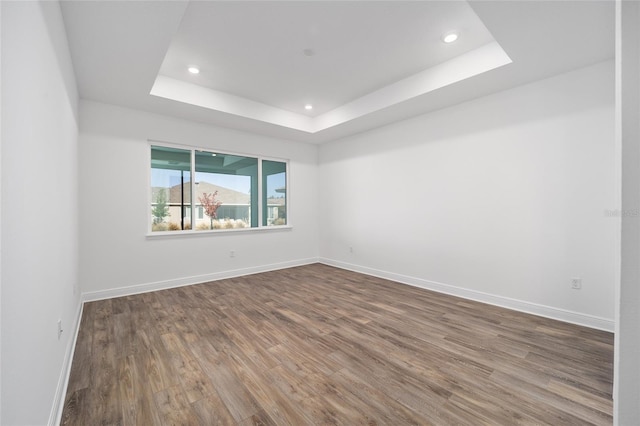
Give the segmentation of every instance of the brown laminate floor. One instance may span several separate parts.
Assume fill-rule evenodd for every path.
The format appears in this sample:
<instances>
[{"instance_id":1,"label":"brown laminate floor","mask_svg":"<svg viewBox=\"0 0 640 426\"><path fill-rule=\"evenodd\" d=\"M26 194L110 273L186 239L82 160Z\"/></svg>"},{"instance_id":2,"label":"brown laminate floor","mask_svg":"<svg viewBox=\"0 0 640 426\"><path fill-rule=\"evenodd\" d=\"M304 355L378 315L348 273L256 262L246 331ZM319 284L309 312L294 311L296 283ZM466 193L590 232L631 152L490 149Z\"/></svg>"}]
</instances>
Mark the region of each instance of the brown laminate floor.
<instances>
[{"instance_id":1,"label":"brown laminate floor","mask_svg":"<svg viewBox=\"0 0 640 426\"><path fill-rule=\"evenodd\" d=\"M360 424L419 425L612 424L613 334L607 333L440 294L319 264L114 299L85 303L65 403L62 425L252 425Z\"/></svg>"}]
</instances>

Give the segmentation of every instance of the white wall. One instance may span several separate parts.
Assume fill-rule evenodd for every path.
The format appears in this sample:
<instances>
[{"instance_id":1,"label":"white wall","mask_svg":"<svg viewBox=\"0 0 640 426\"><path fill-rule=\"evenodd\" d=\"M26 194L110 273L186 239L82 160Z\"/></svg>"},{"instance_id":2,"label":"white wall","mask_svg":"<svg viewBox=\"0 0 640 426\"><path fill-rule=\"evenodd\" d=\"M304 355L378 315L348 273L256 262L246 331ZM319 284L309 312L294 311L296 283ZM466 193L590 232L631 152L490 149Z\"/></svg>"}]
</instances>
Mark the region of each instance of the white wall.
<instances>
[{"instance_id":1,"label":"white wall","mask_svg":"<svg viewBox=\"0 0 640 426\"><path fill-rule=\"evenodd\" d=\"M455 294L606 329L613 330L615 220L605 217L604 210L614 208L614 61L609 61L320 146L320 256L325 262ZM583 289L570 289L570 277L582 277Z\"/></svg>"},{"instance_id":2,"label":"white wall","mask_svg":"<svg viewBox=\"0 0 640 426\"><path fill-rule=\"evenodd\" d=\"M225 277L317 261L318 254L317 177L317 148L311 145L289 142L83 100L80 108L80 279L87 298L92 299ZM168 237L146 237L150 212L148 203L150 158L148 139L232 152L290 159L289 218L292 229L277 231L260 231ZM229 250L235 250L235 258L229 256Z\"/></svg>"},{"instance_id":3,"label":"white wall","mask_svg":"<svg viewBox=\"0 0 640 426\"><path fill-rule=\"evenodd\" d=\"M79 292L77 288L78 233L77 228L77 92L61 14L58 3L18 2L1 2L2 14L2 195L2 244L1 267L2 297L1 323L2 383L2 425L41 425L55 420L58 399L63 390L79 304ZM62 318L64 331L59 341L57 335L57 321Z\"/></svg>"},{"instance_id":4,"label":"white wall","mask_svg":"<svg viewBox=\"0 0 640 426\"><path fill-rule=\"evenodd\" d=\"M617 102L616 131L621 181L620 196L622 216L621 221L620 267L619 286L616 293L616 328L614 374L614 424L619 425L637 424L640 417L640 215L640 5L636 2L616 1L616 88Z\"/></svg>"},{"instance_id":5,"label":"white wall","mask_svg":"<svg viewBox=\"0 0 640 426\"><path fill-rule=\"evenodd\" d=\"M1 272L2 258L1 244L2 226L1 220L2 216L2 210L1 189L0 191L0 346L1 348L2 336L2 301L1 297L2 293L2 276ZM2 104L0 101L0 190L2 187L2 176L1 172L2 146ZM0 349L0 423L2 419L2 384L2 358L1 356L2 352ZM0 71L2 68L2 45L1 41L2 29L2 7L0 7ZM2 78L0 78L0 99L2 99Z\"/></svg>"}]
</instances>

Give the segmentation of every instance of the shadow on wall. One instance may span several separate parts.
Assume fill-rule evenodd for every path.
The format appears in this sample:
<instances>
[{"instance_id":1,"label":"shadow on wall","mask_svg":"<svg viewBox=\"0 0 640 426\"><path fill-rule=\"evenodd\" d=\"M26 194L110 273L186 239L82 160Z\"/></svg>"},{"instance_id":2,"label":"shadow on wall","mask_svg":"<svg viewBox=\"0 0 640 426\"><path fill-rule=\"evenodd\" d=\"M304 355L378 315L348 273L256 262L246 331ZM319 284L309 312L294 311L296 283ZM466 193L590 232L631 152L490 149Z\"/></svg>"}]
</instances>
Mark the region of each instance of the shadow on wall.
<instances>
[{"instance_id":1,"label":"shadow on wall","mask_svg":"<svg viewBox=\"0 0 640 426\"><path fill-rule=\"evenodd\" d=\"M56 52L55 58L61 78L64 83L66 89L64 93L68 96L70 108L73 112L76 124L78 123L78 111L77 107L79 97L75 80L73 77L74 73L68 45L65 43L67 35L63 33L65 29L53 24L62 21L60 6L58 2L41 2L40 6L43 16L43 20L49 36L49 40L52 44L52 50ZM61 61L61 56L65 59Z\"/></svg>"},{"instance_id":2,"label":"shadow on wall","mask_svg":"<svg viewBox=\"0 0 640 426\"><path fill-rule=\"evenodd\" d=\"M521 123L541 121L551 118L602 107L602 99L608 97L613 107L614 60L608 60L582 69L558 75L544 80L543 90L531 90L530 85L540 85L538 81L415 117L343 139L336 143L328 143L320 148L320 163L329 163L335 161L360 157L364 155L391 151L471 134L478 135L493 129L512 127ZM377 135L373 142L369 137L373 131Z\"/></svg>"}]
</instances>

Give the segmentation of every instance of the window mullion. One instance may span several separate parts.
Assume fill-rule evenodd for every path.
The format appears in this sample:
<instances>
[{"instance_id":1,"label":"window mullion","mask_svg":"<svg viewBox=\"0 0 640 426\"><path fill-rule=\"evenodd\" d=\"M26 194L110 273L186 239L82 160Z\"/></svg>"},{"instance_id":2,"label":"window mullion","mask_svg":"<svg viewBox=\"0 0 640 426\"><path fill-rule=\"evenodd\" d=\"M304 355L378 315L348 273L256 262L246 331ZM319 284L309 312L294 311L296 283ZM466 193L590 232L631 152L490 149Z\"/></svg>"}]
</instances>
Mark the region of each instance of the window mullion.
<instances>
[{"instance_id":1,"label":"window mullion","mask_svg":"<svg viewBox=\"0 0 640 426\"><path fill-rule=\"evenodd\" d=\"M193 148L191 151L190 174L190 189L191 187L190 194L191 209L190 216L191 216L190 223L191 231L195 230L195 217L196 212L195 195L195 151Z\"/></svg>"},{"instance_id":2,"label":"window mullion","mask_svg":"<svg viewBox=\"0 0 640 426\"><path fill-rule=\"evenodd\" d=\"M263 186L262 163L262 158L258 157L258 172L257 170L258 177L257 182L258 190L258 203L257 201L258 207L258 228L265 226L263 222Z\"/></svg>"}]
</instances>

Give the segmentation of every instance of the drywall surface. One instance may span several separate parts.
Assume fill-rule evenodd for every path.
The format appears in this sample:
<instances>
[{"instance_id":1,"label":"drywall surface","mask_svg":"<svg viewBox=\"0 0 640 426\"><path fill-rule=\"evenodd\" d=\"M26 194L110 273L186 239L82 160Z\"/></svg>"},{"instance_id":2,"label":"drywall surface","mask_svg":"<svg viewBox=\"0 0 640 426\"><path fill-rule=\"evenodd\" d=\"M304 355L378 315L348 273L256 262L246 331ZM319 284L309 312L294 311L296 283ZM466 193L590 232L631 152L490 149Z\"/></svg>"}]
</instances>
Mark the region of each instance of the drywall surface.
<instances>
[{"instance_id":1,"label":"drywall surface","mask_svg":"<svg viewBox=\"0 0 640 426\"><path fill-rule=\"evenodd\" d=\"M320 255L324 262L443 291L613 331L614 304L615 246L614 194L614 61L609 61L478 99L321 146L319 151L321 228ZM571 289L571 278L582 278L582 290Z\"/></svg>"},{"instance_id":2,"label":"drywall surface","mask_svg":"<svg viewBox=\"0 0 640 426\"><path fill-rule=\"evenodd\" d=\"M617 1L616 6L617 21L616 30L616 79L617 111L616 122L618 153L621 166L621 210L620 281L617 293L615 357L614 366L614 425L628 425L637 424L640 417L640 236L640 5L636 2Z\"/></svg>"},{"instance_id":3,"label":"drywall surface","mask_svg":"<svg viewBox=\"0 0 640 426\"><path fill-rule=\"evenodd\" d=\"M79 306L80 294L77 288L78 238L77 223L77 92L61 14L58 2L2 2L2 168L2 256L1 260L2 288L2 417L0 423L6 425L43 425L54 421L65 380ZM63 334L58 338L57 319L62 319Z\"/></svg>"},{"instance_id":4,"label":"drywall surface","mask_svg":"<svg viewBox=\"0 0 640 426\"><path fill-rule=\"evenodd\" d=\"M89 101L82 101L80 105L80 280L87 299L93 299L204 281L317 261L318 254L317 175L317 146L283 141ZM290 229L246 232L214 233L162 237L148 236L150 209L150 150L148 140L187 145L224 152L289 159L289 181L288 196Z\"/></svg>"}]
</instances>

